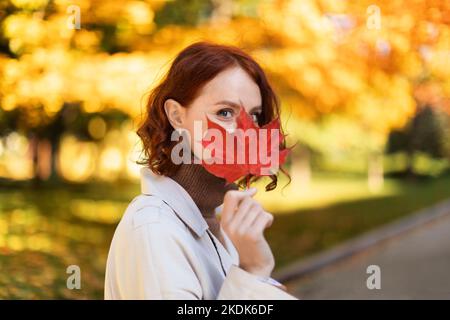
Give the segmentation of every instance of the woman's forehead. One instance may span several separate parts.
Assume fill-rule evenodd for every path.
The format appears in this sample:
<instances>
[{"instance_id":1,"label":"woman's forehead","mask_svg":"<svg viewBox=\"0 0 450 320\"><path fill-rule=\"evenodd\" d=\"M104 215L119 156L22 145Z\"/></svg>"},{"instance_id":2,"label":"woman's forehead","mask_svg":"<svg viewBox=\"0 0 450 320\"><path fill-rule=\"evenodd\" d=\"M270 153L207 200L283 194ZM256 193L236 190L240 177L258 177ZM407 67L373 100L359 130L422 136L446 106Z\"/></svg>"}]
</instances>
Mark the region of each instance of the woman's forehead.
<instances>
[{"instance_id":1,"label":"woman's forehead","mask_svg":"<svg viewBox=\"0 0 450 320\"><path fill-rule=\"evenodd\" d=\"M199 98L207 99L209 104L216 104L222 102L228 102L231 104L242 105L248 113L249 112L256 107L261 106L261 94L258 86L254 81L243 69L236 67L237 68L228 69L220 73L206 84L200 92Z\"/></svg>"}]
</instances>

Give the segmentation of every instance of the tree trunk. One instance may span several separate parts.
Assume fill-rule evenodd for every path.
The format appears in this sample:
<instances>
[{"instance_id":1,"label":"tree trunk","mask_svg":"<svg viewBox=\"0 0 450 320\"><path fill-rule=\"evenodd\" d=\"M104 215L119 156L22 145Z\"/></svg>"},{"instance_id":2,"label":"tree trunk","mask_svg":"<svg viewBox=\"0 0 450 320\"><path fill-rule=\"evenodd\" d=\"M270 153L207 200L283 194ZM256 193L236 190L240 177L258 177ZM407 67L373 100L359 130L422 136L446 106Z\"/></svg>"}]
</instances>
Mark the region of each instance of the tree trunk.
<instances>
[{"instance_id":1,"label":"tree trunk","mask_svg":"<svg viewBox=\"0 0 450 320\"><path fill-rule=\"evenodd\" d=\"M303 146L299 146L297 151L293 155L291 170L291 177L293 184L293 188L301 190L307 190L309 187L311 179L310 153L309 149Z\"/></svg>"},{"instance_id":2,"label":"tree trunk","mask_svg":"<svg viewBox=\"0 0 450 320\"><path fill-rule=\"evenodd\" d=\"M382 155L378 153L373 154L369 155L368 164L368 185L370 192L376 192L381 190L384 184L384 176L383 159Z\"/></svg>"}]
</instances>

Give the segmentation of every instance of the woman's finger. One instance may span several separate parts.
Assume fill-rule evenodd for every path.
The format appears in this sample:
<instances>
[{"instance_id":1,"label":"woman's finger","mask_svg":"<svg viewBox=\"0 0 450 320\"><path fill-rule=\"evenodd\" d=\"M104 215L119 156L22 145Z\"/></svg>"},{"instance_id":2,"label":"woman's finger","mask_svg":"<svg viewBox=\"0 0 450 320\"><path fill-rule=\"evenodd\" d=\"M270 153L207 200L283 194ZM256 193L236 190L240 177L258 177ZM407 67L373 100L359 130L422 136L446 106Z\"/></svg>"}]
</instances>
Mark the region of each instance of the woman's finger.
<instances>
[{"instance_id":1,"label":"woman's finger","mask_svg":"<svg viewBox=\"0 0 450 320\"><path fill-rule=\"evenodd\" d=\"M231 222L229 223L231 224L239 226L247 215L249 210L253 206L255 202L254 199L249 196L246 196L240 203L237 209Z\"/></svg>"},{"instance_id":2,"label":"woman's finger","mask_svg":"<svg viewBox=\"0 0 450 320\"><path fill-rule=\"evenodd\" d=\"M256 194L257 190L256 188L250 188L250 189L242 191L233 190L229 191L225 194L223 206L222 215L223 223L228 224L232 220L238 206L243 199L248 196L252 197Z\"/></svg>"},{"instance_id":3,"label":"woman's finger","mask_svg":"<svg viewBox=\"0 0 450 320\"><path fill-rule=\"evenodd\" d=\"M268 227L270 227L273 221L273 217L271 214L264 211L264 212L259 214L257 218L255 220L251 227L254 232L262 232Z\"/></svg>"},{"instance_id":4,"label":"woman's finger","mask_svg":"<svg viewBox=\"0 0 450 320\"><path fill-rule=\"evenodd\" d=\"M240 229L243 230L249 230L254 222L261 213L262 209L260 205L256 203L253 203L251 207L248 211L244 218L241 222L240 225Z\"/></svg>"}]
</instances>

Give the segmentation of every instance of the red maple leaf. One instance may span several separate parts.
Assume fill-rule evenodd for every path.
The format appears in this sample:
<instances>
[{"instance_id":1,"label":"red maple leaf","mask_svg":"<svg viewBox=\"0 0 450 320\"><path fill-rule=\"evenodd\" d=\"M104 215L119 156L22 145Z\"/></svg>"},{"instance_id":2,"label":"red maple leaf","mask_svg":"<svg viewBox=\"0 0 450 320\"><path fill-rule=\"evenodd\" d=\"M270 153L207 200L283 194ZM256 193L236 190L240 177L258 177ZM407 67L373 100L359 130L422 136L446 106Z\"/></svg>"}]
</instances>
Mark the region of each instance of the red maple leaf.
<instances>
[{"instance_id":1,"label":"red maple leaf","mask_svg":"<svg viewBox=\"0 0 450 320\"><path fill-rule=\"evenodd\" d=\"M227 183L231 183L242 177L251 175L260 176L265 176L275 174L272 169L276 169L284 163L291 148L280 148L285 136L281 133L279 117L269 123L261 127L256 126L249 114L245 112L244 108L241 108L236 122L237 126L233 132L229 132L223 127L207 118L207 132L202 141L203 148L211 149L211 158L202 160L202 164L207 171L219 177L226 179ZM247 187L250 182L247 178ZM216 129L215 133L210 129Z\"/></svg>"}]
</instances>

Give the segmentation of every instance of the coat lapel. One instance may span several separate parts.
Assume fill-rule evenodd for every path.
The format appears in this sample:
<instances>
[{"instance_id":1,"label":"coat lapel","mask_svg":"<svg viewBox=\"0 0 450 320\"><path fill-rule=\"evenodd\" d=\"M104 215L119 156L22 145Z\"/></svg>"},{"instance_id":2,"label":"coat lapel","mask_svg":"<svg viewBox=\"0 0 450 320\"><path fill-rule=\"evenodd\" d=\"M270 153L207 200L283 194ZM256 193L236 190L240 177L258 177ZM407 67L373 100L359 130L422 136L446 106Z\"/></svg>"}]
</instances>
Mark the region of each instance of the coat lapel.
<instances>
[{"instance_id":1,"label":"coat lapel","mask_svg":"<svg viewBox=\"0 0 450 320\"><path fill-rule=\"evenodd\" d=\"M162 175L158 175L154 173L147 167L143 167L140 171L141 175L141 192L146 195L153 195L157 196L172 208L180 219L199 237L204 236L208 226L196 204L188 193L177 182L170 178ZM225 246L211 233L215 239L222 256L227 256L227 269L233 264L239 265L239 255L231 240L224 231L222 227L219 228L222 233L225 240ZM222 209L221 205L218 210Z\"/></svg>"},{"instance_id":2,"label":"coat lapel","mask_svg":"<svg viewBox=\"0 0 450 320\"><path fill-rule=\"evenodd\" d=\"M198 208L188 193L176 182L171 178L153 173L149 168L144 167L140 169L141 175L141 193L148 195L153 195L157 196L171 207L182 221L199 237L203 236L208 228L206 221L203 218Z\"/></svg>"}]
</instances>

